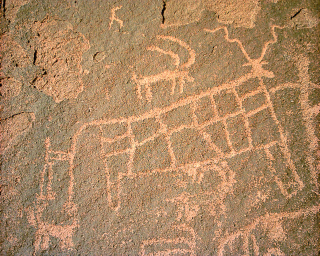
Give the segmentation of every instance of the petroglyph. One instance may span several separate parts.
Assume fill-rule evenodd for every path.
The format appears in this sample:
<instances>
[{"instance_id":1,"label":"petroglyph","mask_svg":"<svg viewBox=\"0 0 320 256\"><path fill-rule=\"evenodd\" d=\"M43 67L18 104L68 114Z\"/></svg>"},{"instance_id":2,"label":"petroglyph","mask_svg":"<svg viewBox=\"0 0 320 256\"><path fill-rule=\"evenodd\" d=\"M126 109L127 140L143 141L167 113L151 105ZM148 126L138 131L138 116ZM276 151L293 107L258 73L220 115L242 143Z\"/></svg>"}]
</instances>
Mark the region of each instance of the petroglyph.
<instances>
[{"instance_id":1,"label":"petroglyph","mask_svg":"<svg viewBox=\"0 0 320 256\"><path fill-rule=\"evenodd\" d=\"M265 43L262 49L261 56L257 59L251 59L247 52L245 50L241 42L237 39L230 39L229 36L228 29L225 27L220 27L213 30L205 29L206 32L215 33L222 29L225 33L225 38L228 42L233 43L237 43L248 62L243 65L252 67L251 76L259 79L260 88L258 88L257 93L262 91L266 99L267 107L270 112L271 118L278 128L281 140L281 149L287 162L288 167L292 170L293 179L295 180L296 186L298 186L298 190L294 190L294 192L288 194L281 181L280 182L276 176L275 179L277 183L283 194L289 197L295 195L299 189L300 190L304 187L303 183L297 173L296 168L292 160L290 152L288 148L288 144L287 139L282 126L280 124L275 113L274 108L271 101L270 94L263 82L262 78L265 77L269 78L273 78L274 76L273 72L263 69L262 65L267 64L263 59L267 51L269 46L277 42L277 36L275 32L275 28L281 29L281 27L274 25L271 26L271 31L273 39ZM254 111L249 112L248 114L257 116L257 113L266 109L266 106L261 106L261 107ZM265 151L267 156L271 162L275 160L270 153L269 149L265 146ZM247 118L245 118L247 127L250 125ZM270 162L270 167L273 173L275 172ZM252 143L252 138L248 136L250 142Z\"/></svg>"},{"instance_id":2,"label":"petroglyph","mask_svg":"<svg viewBox=\"0 0 320 256\"><path fill-rule=\"evenodd\" d=\"M177 225L172 228L179 234L179 230L183 235L179 236L173 239L167 239L163 238L157 239L151 239L143 242L141 246L140 255L190 255L195 256L196 239L196 235L193 229L185 225Z\"/></svg>"},{"instance_id":3,"label":"petroglyph","mask_svg":"<svg viewBox=\"0 0 320 256\"><path fill-rule=\"evenodd\" d=\"M207 200L202 199L201 204L206 206L214 216L224 214L226 209L224 202L227 195L232 193L233 186L236 182L234 173L229 169L226 160L253 150L263 150L269 162L269 169L279 189L285 198L290 198L303 189L304 185L292 160L286 135L277 118L270 96L287 87L281 86L268 91L262 78L273 78L274 74L261 66L267 63L263 59L270 45L277 42L275 31L276 26L271 26L273 39L265 43L261 55L258 59L251 59L238 39L230 39L226 27L206 31L216 33L220 30L224 31L226 40L230 43L237 43L252 70L250 72L236 80L188 97L166 107L153 109L141 115L118 119L98 120L83 124L73 137L71 147L67 152L50 151L49 139L47 139L47 147L46 164L41 175L40 195L37 200L55 200L55 193L51 191L52 167L55 161L67 161L69 166L68 172L70 177L68 193L68 200L65 204L72 216L78 209L73 202L74 188L74 158L78 149L78 140L89 127L98 127L101 148L100 157L104 162L107 181L106 187L108 206L116 212L120 212L121 205L123 179L133 179L137 177L146 177L155 173L184 172L192 178L193 182L202 183L206 172L216 171L223 182L211 191L206 192ZM187 62L181 65L179 55L152 45L148 50L170 55L177 70L167 71L160 74L139 79L134 75L134 79L138 86L138 97L142 98L141 87L145 86L148 100L152 100L151 84L164 80L173 82L172 94L175 90L175 78L182 84L186 80L193 81L187 70L195 61L195 52L187 45L178 39L167 36L158 36L159 39L176 42L188 50L190 56ZM192 239L181 237L170 239L162 237L144 241L141 246L141 255L153 253L163 254L186 253L195 254L195 234ZM181 229L180 222L194 235L194 230L187 225L198 213L197 196L183 193L181 195L167 201L177 205L176 229ZM57 231L51 232L54 228L49 225L42 225L38 230L36 251L40 251L40 237L44 237L42 249L47 248L49 236L56 236L62 241L62 245L71 247L72 231L77 228L78 219L74 218L72 225L59 225L55 227L68 236L63 236ZM223 256L224 246L241 237L244 249L247 253L250 242L254 250L257 255L260 250L252 231L260 222L268 229L267 218L261 217L245 231L240 231L227 238L220 245L219 254ZM301 89L301 101L307 123L312 118L310 113L318 113L307 105L307 88L310 83L306 72L308 63L305 58L303 63L299 67L302 86L297 87ZM201 155L185 160L178 148L191 146L195 150L202 151ZM225 136L226 149L219 145L212 129L220 124ZM259 86L252 91L239 94L239 87L254 78ZM274 163L280 163L291 171L288 174L289 182L278 173ZM263 96L263 104L246 109L248 99L253 99L258 95ZM220 97L227 97L233 101L236 107L228 109L223 106L223 102L217 101ZM138 137L143 125L152 122L156 129ZM179 135L191 133L195 140L189 140L184 147ZM315 151L317 142L309 127L309 139L313 141L310 145L311 150ZM283 233L270 233L271 239L284 239ZM281 227L280 217L276 217L270 228ZM209 107L213 113L204 121L198 118L204 116ZM235 122L242 125L243 129L233 131ZM120 168L113 165L116 160L126 164ZM44 175L47 175L46 196L44 196ZM150 249L160 245L165 248L167 243L171 249ZM271 130L257 128L256 122L262 122L261 125ZM309 164L315 166L311 155L309 155ZM200 107L203 101L207 104L206 110ZM179 112L189 113L184 119ZM314 168L311 175L315 178L317 174ZM277 251L277 248L270 248L269 252ZM197 146L198 141L202 140L201 147ZM185 244L186 250L178 246ZM144 167L140 166L140 161L144 162ZM41 216L41 207L37 214ZM259 120L260 115L265 117ZM237 141L240 137L241 144ZM112 131L118 131L114 135Z\"/></svg>"},{"instance_id":4,"label":"petroglyph","mask_svg":"<svg viewBox=\"0 0 320 256\"><path fill-rule=\"evenodd\" d=\"M43 75L39 77L35 77L31 82L37 89L50 96L58 103L66 99L75 98L83 91L82 76L83 71L81 66L82 54L89 49L89 43L84 36L79 33L73 31L72 25L68 23L48 16L42 22L37 22L33 25L32 30L37 36L37 45L34 54L34 64L42 69L43 69Z\"/></svg>"},{"instance_id":5,"label":"petroglyph","mask_svg":"<svg viewBox=\"0 0 320 256\"><path fill-rule=\"evenodd\" d=\"M260 58L254 60L249 57L242 44L238 39L229 39L227 28L223 27L210 32L215 33L221 29L226 33L225 38L228 42L237 44L252 68L251 72L236 80L183 99L167 107L157 108L138 116L133 116L126 118L93 121L85 124L73 135L71 147L67 152L51 151L49 137L46 142L46 163L40 177L41 183L40 192L37 201L32 223L37 229L35 247L36 252L47 249L51 237L56 237L61 240L61 247L72 248L72 235L78 224L78 220L74 216L78 209L73 201L74 189L74 158L78 149L78 141L84 131L90 127L98 127L101 147L100 158L104 161L107 180L107 199L110 208L117 212L121 210L122 184L124 178L133 179L137 177L144 177L157 173L181 171L187 173L196 183L202 183L206 172L217 171L222 181L217 187L207 193L208 201L202 199L201 204L207 206L213 215L224 214L226 208L224 204L226 196L232 192L233 185L236 183L235 176L229 168L225 160L253 150L263 150L269 161L269 169L274 177L274 181L285 198L289 198L297 194L304 186L292 161L285 134L275 114L270 94L274 94L287 88L283 86L268 91L262 80L263 77L273 78L275 74L262 68L264 57L270 45L277 42L277 37L274 30L277 26L271 26L273 39L265 43ZM179 236L174 239L165 237L153 238L142 242L140 254L144 255L163 254L167 255L188 253L195 256L196 239L195 231L188 224L198 213L200 208L197 203L197 196L182 192L181 196L167 200L177 205L177 212L176 223L173 229L181 230L186 229L191 237ZM65 204L65 208L72 219L72 224L66 225L52 225L42 220L42 213L48 201L55 200L56 196L51 187L53 167L56 161L67 161L69 168L68 173L70 178L68 192L68 200ZM249 253L249 246L253 248L255 255L259 255L259 247L252 231L259 225L263 225L265 229L278 227L276 232L270 231L270 239L284 239L284 234L280 232L281 226L280 218L275 215L273 219L261 217L243 231L239 231L221 241L218 254L223 256L225 245L232 245L234 240L241 239L244 251ZM197 147L196 140L193 148L197 150L204 150L202 156L185 162L177 149L182 146L181 141L174 139L184 132L190 132L205 142L202 149ZM152 100L151 84L162 80L173 81L178 77L183 81L187 77L191 80L188 74L184 75L175 71L138 79L134 76L135 81L138 85L138 96L142 98L141 87L146 86L148 100ZM158 38L175 42L189 50L190 57L187 63L181 65L179 56L171 51L166 51L154 45L149 50L169 55L172 59L175 66L185 70L195 62L195 55L188 45L175 38L162 36ZM302 84L301 102L306 115L305 121L311 120L310 107L306 105L307 96L306 92L309 82L306 72L307 64L299 64ZM266 127L275 127L261 140L255 136L256 132L254 122L262 114L268 113L270 117L265 122L271 122L272 126L266 123ZM217 144L211 128L221 123L225 135L227 150ZM274 166L275 161L283 161L284 166L290 169L289 182L282 180ZM255 90L239 95L238 88L251 79L255 79L259 85ZM145 133L144 138L136 137L140 126L152 121L157 128L152 132ZM245 108L247 100L257 95L263 95L264 103L249 110ZM240 134L233 131L233 120L241 120L243 129L241 142L246 141L240 148L236 140ZM235 102L236 107L226 110L217 99L222 95L226 95ZM207 101L207 108L211 108L213 114L208 116L203 122L199 117L204 116L202 112L207 110L200 107L203 101ZM190 119L175 119L176 111L185 111L190 110ZM115 168L112 163L118 160L125 163L121 168ZM139 163L141 159L145 164L152 159L146 170L140 167ZM140 151L145 153L148 148L151 158L141 158ZM309 138L314 141L310 146L311 151L316 149L315 137ZM270 248L269 253L276 252L280 253L277 248ZM280 160L276 159L280 153L284 157ZM314 168L312 176L316 178L316 172ZM310 156L309 161L313 166L313 160ZM268 226L267 221L275 222ZM117 134L109 133L115 129ZM175 84L171 86L174 92ZM274 137L274 130L278 135ZM157 150L153 154L150 150ZM195 142L190 141L189 145Z\"/></svg>"},{"instance_id":6,"label":"petroglyph","mask_svg":"<svg viewBox=\"0 0 320 256\"><path fill-rule=\"evenodd\" d=\"M72 205L71 209L76 209L73 202L74 186L74 157L77 151L79 138L88 127L99 127L100 133L101 148L100 157L104 160L107 179L108 202L110 207L118 212L121 206L122 179L149 175L156 172L171 172L177 170L183 171L192 176L195 182L202 182L203 174L208 170L212 170L210 166L219 171L223 181L217 189L220 195L212 194L217 206L210 205L213 211L223 213L224 209L223 202L226 195L232 191L232 185L236 182L233 175L226 176L225 169L229 170L225 161L223 170L214 166L225 159L257 149L263 149L270 162L269 167L275 182L284 196L288 198L293 196L305 186L296 171L296 167L292 161L285 134L275 114L269 93L260 77L273 77L273 73L262 68L262 60L269 44L276 42L276 35L272 41L266 43L261 56L258 60L251 60L239 41L235 39L229 39L227 33L226 39L232 43L236 42L240 47L252 68L252 72L232 82L215 87L199 94L190 96L171 105L160 109L156 108L139 116L133 116L128 118L105 120L99 120L84 124L75 134L72 139L72 145L68 152L49 151L49 138L47 142L47 162L41 175L42 185L47 172L48 180L45 197L41 188L38 200L54 200L55 196L51 190L52 170L53 161L68 161L70 167L69 172L70 180L66 205ZM194 130L198 132L200 137L206 144L207 149L199 148L195 145L195 150L205 150L203 154L210 151L214 153L205 157L199 157L190 162L183 161L177 148L182 146L179 141L173 140L179 133L190 132ZM141 158L139 154L140 149L153 142L157 142L151 148L156 149L155 145L164 145L161 151L164 156L159 157L168 157L168 165L162 160L158 162L154 160L152 165L144 171L140 168L136 168ZM279 136L274 136L273 132L268 133L262 142L257 138L253 137L254 118L267 111L271 119L265 119L265 122L272 122ZM180 220L184 213L187 222L197 215L197 205L188 205L188 197L182 195L174 200L181 205L176 219ZM275 149L279 149L284 158L280 160L291 170L291 180L285 184L278 175L273 165L275 158ZM132 125L137 129L137 125L152 119L158 124L158 129L142 140L137 140ZM238 107L226 113L219 113L215 98L223 93L229 93L235 101ZM227 139L228 151L215 144L215 140L211 134L211 127L221 123ZM177 119L174 124L167 123L172 112L185 107L191 108L191 118L188 122ZM236 118L243 120L243 140L247 140L247 144L239 148L236 143L237 133L232 132L232 121ZM265 103L255 109L248 111L243 107L243 102L258 94L263 94L265 98ZM196 114L202 113L199 104L205 99L209 99L208 107L212 108L214 113L209 120L201 123ZM237 88L250 79L257 79L259 86L256 90L239 96ZM162 238L158 240L152 240L143 244L141 253L145 253L145 245L157 243L177 243L181 240L167 240ZM111 162L120 158L125 159L126 165L121 169L114 169ZM107 131L112 131L116 125L118 133L111 136ZM66 230L72 230L76 227L76 219L74 225L65 227ZM284 89L282 87L273 89L272 94ZM46 230L42 227L38 232L44 236ZM188 68L194 60L183 65ZM68 237L59 237L63 240L68 239L71 235L70 231ZM175 65L179 65L179 58L175 58ZM153 50L161 51L154 46ZM145 77L143 81L150 81ZM247 242L251 236L247 236ZM63 225L58 228L64 229ZM266 123L267 128L271 126ZM147 157L144 161L148 161Z\"/></svg>"},{"instance_id":7,"label":"petroglyph","mask_svg":"<svg viewBox=\"0 0 320 256\"><path fill-rule=\"evenodd\" d=\"M315 160L313 156L318 148L319 139L317 138L314 123L315 118L320 112L320 105L318 105L311 107L309 103L309 95L310 89L315 88L320 88L320 86L315 84L310 81L310 77L308 72L309 64L310 63L308 58L302 55L298 57L297 62L299 73L299 80L301 87L300 102L307 132L307 135L309 143L309 149L311 150L306 153L310 170L311 170L312 176L313 181L317 188L319 188L318 180L317 178L319 175L319 169L317 169L315 164Z\"/></svg>"},{"instance_id":8,"label":"petroglyph","mask_svg":"<svg viewBox=\"0 0 320 256\"><path fill-rule=\"evenodd\" d=\"M41 173L40 174L40 192L37 196L37 199L34 207L27 210L29 223L36 229L34 246L35 248L35 254L47 250L49 247L50 239L53 237L59 239L59 244L62 249L68 249L73 247L72 237L75 230L78 226L78 219L74 216L77 210L76 205L69 201L65 202L64 208L60 210L71 218L71 224L53 224L44 219L43 214L50 202L56 200L58 196L52 189L53 174L53 167L57 162L64 161L70 162L70 157L67 153L60 151L55 151L51 150L51 146L50 139L47 139L45 146L45 164Z\"/></svg>"},{"instance_id":9,"label":"petroglyph","mask_svg":"<svg viewBox=\"0 0 320 256\"><path fill-rule=\"evenodd\" d=\"M111 15L109 25L109 30L110 30L112 26L115 21L119 23L120 29L123 27L123 21L116 17L116 11L121 9L123 7L121 6L117 6L119 7L115 7L111 9Z\"/></svg>"},{"instance_id":10,"label":"petroglyph","mask_svg":"<svg viewBox=\"0 0 320 256\"><path fill-rule=\"evenodd\" d=\"M185 82L190 82L188 83L194 82L194 78L189 75L189 69L195 62L195 50L191 49L189 45L177 38L170 36L161 36L161 35L156 37L159 39L166 40L177 43L182 47L188 51L189 57L187 61L182 64L179 56L173 52L164 50L158 47L154 46L149 47L148 50L152 51L156 51L160 53L169 55L172 59L173 63L176 67L174 71L168 70L161 73L154 75L142 77L139 77L134 73L132 78L137 85L137 94L140 100L142 98L142 88L145 87L145 96L149 103L152 99L152 90L151 85L156 84L162 81L171 82L171 94L174 94L176 89L177 82L179 86L179 93L183 93Z\"/></svg>"},{"instance_id":11,"label":"petroglyph","mask_svg":"<svg viewBox=\"0 0 320 256\"><path fill-rule=\"evenodd\" d=\"M273 72L268 71L263 68L262 66L268 63L264 61L263 60L263 59L268 49L269 45L273 44L277 42L277 36L275 32L275 28L282 29L282 27L276 25L272 25L271 27L271 31L273 38L273 39L265 43L261 53L261 56L257 59L251 59L247 52L245 50L243 45L241 41L237 39L230 39L229 37L229 33L227 27L219 27L213 30L207 29L204 30L207 32L213 33L217 33L219 30L223 30L225 34L225 39L230 43L237 43L248 63L244 64L244 66L251 66L252 68L252 73L253 77L257 77L261 79L262 77L273 78L274 76Z\"/></svg>"},{"instance_id":12,"label":"petroglyph","mask_svg":"<svg viewBox=\"0 0 320 256\"><path fill-rule=\"evenodd\" d=\"M218 255L225 255L226 249L228 246L232 248L236 243L236 239L241 241L241 248L245 255L253 254L254 255L261 255L261 251L258 244L254 234L256 230L260 229L264 229L269 236L270 242L270 246L272 246L272 241L280 241L285 239L286 235L283 229L283 222L293 219L304 217L317 214L320 210L320 206L318 205L306 209L302 209L294 212L287 212L267 214L256 219L252 223L238 231L230 234L222 238L216 238L221 241L218 250ZM285 255L280 249L276 248L269 248L267 253L262 255L269 255L276 252L278 256L279 255ZM251 251L249 248L249 242L251 245ZM239 248L235 249L237 248L234 249L239 250Z\"/></svg>"},{"instance_id":13,"label":"petroglyph","mask_svg":"<svg viewBox=\"0 0 320 256\"><path fill-rule=\"evenodd\" d=\"M112 3L92 1L89 11L87 2L79 1L13 1L1 3L1 42L1 94L3 107L1 147L3 176L0 186L2 231L0 237L3 254L14 255L70 254L153 255L274 255L317 254L317 216L319 212L319 124L320 104L316 52L317 38L315 33L318 22L311 3L270 0L183 1L165 0L161 2L135 1Z\"/></svg>"},{"instance_id":14,"label":"petroglyph","mask_svg":"<svg viewBox=\"0 0 320 256\"><path fill-rule=\"evenodd\" d=\"M314 155L318 148L318 144L319 140L315 134L316 134L314 122L315 117L320 113L320 105L311 106L309 100L309 95L312 89L320 88L320 86L311 82L310 77L308 71L309 64L309 60L305 55L301 55L296 58L296 65L298 69L299 73L299 83L290 83L282 84L270 90L272 93L276 93L276 91L283 90L300 90L300 103L307 133L307 136L309 144L309 151L305 153L307 154L307 159L312 176L313 182L317 189L319 185L317 179L319 172L316 167L315 159Z\"/></svg>"}]
</instances>

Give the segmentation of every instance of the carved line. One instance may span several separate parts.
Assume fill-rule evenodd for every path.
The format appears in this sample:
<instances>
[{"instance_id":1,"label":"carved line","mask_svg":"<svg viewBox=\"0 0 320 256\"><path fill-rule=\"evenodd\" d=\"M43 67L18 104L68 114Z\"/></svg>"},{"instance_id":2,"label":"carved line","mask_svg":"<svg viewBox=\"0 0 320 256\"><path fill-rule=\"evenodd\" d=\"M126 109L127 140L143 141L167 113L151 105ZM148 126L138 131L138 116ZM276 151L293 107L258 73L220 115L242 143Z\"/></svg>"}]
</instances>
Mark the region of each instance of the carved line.
<instances>
[{"instance_id":1,"label":"carved line","mask_svg":"<svg viewBox=\"0 0 320 256\"><path fill-rule=\"evenodd\" d=\"M123 26L123 21L116 17L116 16L115 12L123 7L121 6L117 6L119 7L115 7L111 9L111 15L109 25L109 29L110 31L112 24L115 22L113 21L117 21L119 23L120 27L120 30Z\"/></svg>"},{"instance_id":2,"label":"carved line","mask_svg":"<svg viewBox=\"0 0 320 256\"><path fill-rule=\"evenodd\" d=\"M189 58L186 63L180 65L180 57L176 54L171 51L166 51L156 46L151 46L146 49L153 51L157 51L160 53L168 55L173 59L176 69L172 71L170 70L166 70L161 73L155 75L145 76L139 79L134 72L132 78L136 84L136 88L137 94L139 99L142 99L142 87L145 87L146 98L149 102L152 100L152 96L151 85L161 81L167 81L171 82L171 94L174 94L177 81L178 80L180 88L178 92L182 93L184 89L184 85L186 81L190 82L194 81L193 77L189 76L188 68L195 63L195 53L193 49L191 49L189 45L179 39L175 38L176 37L159 35L156 37L159 39L166 40L177 43L182 47L186 49L189 55Z\"/></svg>"},{"instance_id":3,"label":"carved line","mask_svg":"<svg viewBox=\"0 0 320 256\"><path fill-rule=\"evenodd\" d=\"M256 218L253 222L240 230L230 234L222 238L218 248L218 256L222 256L224 252L224 247L228 244L232 244L234 240L241 236L247 237L251 234L249 233L254 230L258 224L263 223L267 223L271 221L275 222L284 221L282 220L286 218L289 219L299 218L298 217L311 214L316 214L318 213L320 209L320 205L317 205L306 209L302 209L295 212L272 213L271 214L267 213L266 215ZM259 252L259 248L255 240L254 250L255 252Z\"/></svg>"}]
</instances>

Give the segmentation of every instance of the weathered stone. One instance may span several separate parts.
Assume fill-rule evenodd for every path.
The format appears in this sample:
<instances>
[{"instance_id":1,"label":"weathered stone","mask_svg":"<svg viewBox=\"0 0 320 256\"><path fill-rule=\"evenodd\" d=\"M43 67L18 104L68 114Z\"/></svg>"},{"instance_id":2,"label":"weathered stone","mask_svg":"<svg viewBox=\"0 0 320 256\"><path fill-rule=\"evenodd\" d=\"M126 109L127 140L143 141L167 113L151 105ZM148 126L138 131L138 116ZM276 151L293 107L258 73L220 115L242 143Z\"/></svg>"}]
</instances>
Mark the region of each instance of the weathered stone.
<instances>
[{"instance_id":1,"label":"weathered stone","mask_svg":"<svg viewBox=\"0 0 320 256\"><path fill-rule=\"evenodd\" d=\"M318 229L320 150L319 9L317 0L172 0L110 1L8 0L1 3L0 17L1 43L1 180L0 184L1 210L1 255L318 255L320 234Z\"/></svg>"}]
</instances>

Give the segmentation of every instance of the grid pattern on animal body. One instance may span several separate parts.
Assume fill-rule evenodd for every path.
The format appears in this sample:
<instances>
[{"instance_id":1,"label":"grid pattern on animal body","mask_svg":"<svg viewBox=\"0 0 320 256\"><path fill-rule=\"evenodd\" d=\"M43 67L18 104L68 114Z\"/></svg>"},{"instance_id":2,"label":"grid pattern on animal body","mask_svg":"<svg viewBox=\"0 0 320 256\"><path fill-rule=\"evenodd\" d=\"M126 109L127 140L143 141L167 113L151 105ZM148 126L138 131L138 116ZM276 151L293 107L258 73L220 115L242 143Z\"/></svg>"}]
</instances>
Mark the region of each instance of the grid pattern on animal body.
<instances>
[{"instance_id":1,"label":"grid pattern on animal body","mask_svg":"<svg viewBox=\"0 0 320 256\"><path fill-rule=\"evenodd\" d=\"M240 93L239 86L246 86L245 83L207 92L200 96L193 96L188 99L178 103L171 107L150 113L145 116L122 120L117 123L110 122L100 126L102 135L106 125L115 125L122 126L121 133L110 137L101 137L102 150L101 155L105 160L108 182L110 191L119 191L119 181L125 176L132 177L179 168L195 162L200 164L208 160L213 160L217 161L229 158L256 149L263 150L269 161L270 172L277 176L274 166L275 157L275 150L279 149L282 154L285 168L289 168L291 177L295 181L285 185L280 179L276 177L275 180L284 196L290 197L303 187L291 158L283 130L275 114L270 98L270 94L261 80L256 79L257 86L252 90L246 93ZM178 139L180 133L189 134L197 136L204 144L200 144L202 148L195 147L195 151L212 152L189 163L183 157L184 151L176 150L184 146ZM109 165L116 158L126 159L126 166L121 170L111 169ZM144 153L148 156L143 159L144 163L150 161L154 166L145 169L139 168L137 153ZM147 131L142 137L139 133L139 124L148 128L148 122L152 122L153 132ZM228 102L229 110L224 107L225 102L220 98L232 101ZM158 153L165 154L167 158L159 160ZM147 154L149 150L155 150L154 154ZM256 97L263 98L257 103ZM220 140L220 146L215 142ZM206 105L201 109L204 101ZM225 137L222 144L221 137ZM291 187L291 193L287 192ZM190 144L194 142L190 139ZM177 141L181 144L176 145Z\"/></svg>"},{"instance_id":2,"label":"grid pattern on animal body","mask_svg":"<svg viewBox=\"0 0 320 256\"><path fill-rule=\"evenodd\" d=\"M274 174L275 180L283 195L288 198L296 194L304 185L296 171L295 166L292 161L285 132L277 118L271 99L272 94L284 89L284 85L268 90L263 82L262 77L273 78L273 73L262 69L262 60L269 45L277 41L273 25L272 30L274 39L266 43L260 58L253 61L246 53L240 41L235 39L229 39L228 32L224 27L208 32L215 33L224 29L226 40L231 43L237 43L248 61L248 65L252 65L253 71L237 80L189 97L164 108L152 110L139 116L109 120L99 120L84 124L74 136L71 148L66 152L54 151L50 149L50 140L46 140L46 163L41 174L41 191L38 200L36 219L40 219L44 208L47 202L55 199L55 194L51 192L52 174L52 167L58 161L67 161L69 165L70 185L68 189L69 200L64 206L70 214L75 211L76 207L73 203L74 170L75 166L73 159L78 149L77 145L78 139L87 127L96 126L100 129L101 150L100 155L105 162L107 177L108 204L117 211L120 206L121 180L124 177L132 178L158 172L194 169L198 171L205 168L208 162L218 162L252 150L259 150L264 153L269 162L269 170ZM192 159L191 163L185 161L179 154L176 149L183 146L182 144L175 145L177 136L184 131L191 131L198 135L212 154L203 159ZM38 229L37 238L37 251L46 249L49 236L54 236L60 239L63 246L72 247L71 238L78 221L74 219L73 225L51 227L47 222L37 222ZM135 157L138 151L147 152L139 149L153 149L145 146L154 142L155 148L160 142L167 154L169 160L165 166L150 166L146 169L136 168ZM282 165L290 170L290 181L286 183L278 177L276 163L282 160ZM124 157L125 165L122 170L118 169L113 174L110 165L110 159ZM218 126L225 139L224 143L219 144L209 129L214 126ZM244 93L240 90L248 81L255 78L257 86ZM219 249L222 253L226 244L242 234L235 234L222 242ZM146 246L159 243L171 243L172 241L161 239L145 241ZM250 239L255 239L249 233L245 235L244 248L248 244ZM111 125L120 126L115 129L106 129ZM69 231L65 233L58 231L62 228ZM309 108L305 99L305 111ZM144 132L140 132L142 127L147 127ZM306 88L310 80L304 82ZM48 176L45 184L44 174ZM190 248L190 253L194 248L193 244ZM224 106L224 102L228 102L228 106ZM296 85L286 85L292 88Z\"/></svg>"}]
</instances>

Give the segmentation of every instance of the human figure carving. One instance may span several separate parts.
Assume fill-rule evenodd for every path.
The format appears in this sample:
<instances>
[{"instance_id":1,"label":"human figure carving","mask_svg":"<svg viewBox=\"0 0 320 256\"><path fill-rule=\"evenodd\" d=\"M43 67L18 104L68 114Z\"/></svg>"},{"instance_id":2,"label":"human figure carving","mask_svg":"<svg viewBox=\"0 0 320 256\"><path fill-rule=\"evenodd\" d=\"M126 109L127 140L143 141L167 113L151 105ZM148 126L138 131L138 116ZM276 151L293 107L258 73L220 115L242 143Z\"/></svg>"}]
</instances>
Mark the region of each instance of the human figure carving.
<instances>
[{"instance_id":1,"label":"human figure carving","mask_svg":"<svg viewBox=\"0 0 320 256\"><path fill-rule=\"evenodd\" d=\"M72 201L65 202L63 211L67 213L71 218L71 224L53 224L43 219L43 213L46 209L50 201L56 200L56 193L52 192L53 168L56 161L70 161L68 153L60 151L55 151L51 150L50 138L47 138L45 144L46 151L45 156L45 164L40 176L40 193L37 198L34 209L28 209L28 219L31 225L36 228L35 241L34 245L35 247L34 255L49 248L50 237L54 237L59 239L60 247L68 249L73 246L72 237L75 230L78 226L78 219L73 216L76 211L76 207ZM44 179L46 175L48 179Z\"/></svg>"},{"instance_id":2,"label":"human figure carving","mask_svg":"<svg viewBox=\"0 0 320 256\"><path fill-rule=\"evenodd\" d=\"M114 22L115 21L119 23L121 29L123 26L123 21L116 17L116 16L115 12L123 7L121 6L117 6L119 7L115 7L111 9L111 15L109 25L109 30L110 30L112 25Z\"/></svg>"}]
</instances>

